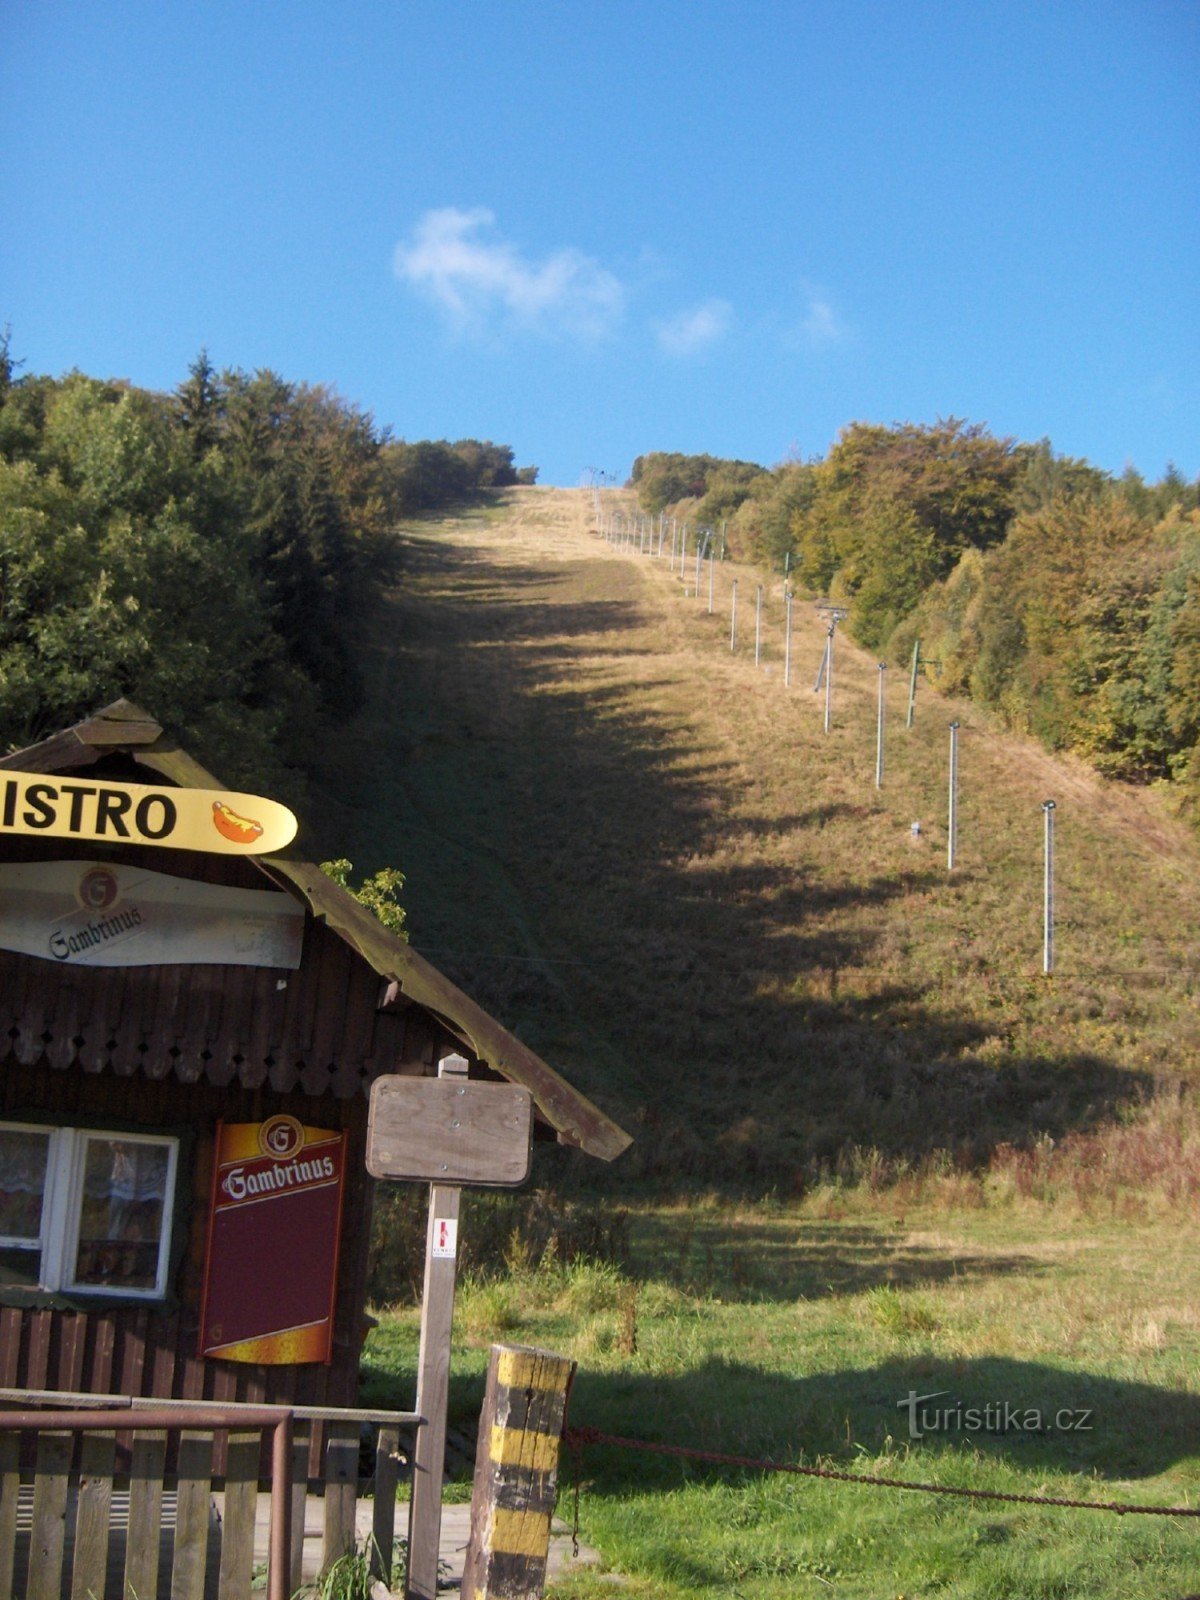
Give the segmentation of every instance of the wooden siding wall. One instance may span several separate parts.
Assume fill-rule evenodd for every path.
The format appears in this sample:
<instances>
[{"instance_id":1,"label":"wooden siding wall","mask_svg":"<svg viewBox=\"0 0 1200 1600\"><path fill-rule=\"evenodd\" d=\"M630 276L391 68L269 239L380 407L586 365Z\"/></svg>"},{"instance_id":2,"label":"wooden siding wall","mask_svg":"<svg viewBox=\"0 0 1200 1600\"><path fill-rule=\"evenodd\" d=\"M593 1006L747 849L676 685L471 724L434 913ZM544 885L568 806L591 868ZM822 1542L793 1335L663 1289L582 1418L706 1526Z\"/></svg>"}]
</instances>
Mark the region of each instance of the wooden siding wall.
<instances>
[{"instance_id":1,"label":"wooden siding wall","mask_svg":"<svg viewBox=\"0 0 1200 1600\"><path fill-rule=\"evenodd\" d=\"M0 1116L38 1117L53 1123L178 1130L192 1138L190 1163L180 1173L177 1204L185 1210L186 1244L166 1305L96 1303L73 1295L71 1308L0 1305L0 1387L304 1405L354 1405L362 1341L372 1185L364 1166L367 1088L382 1071L432 1072L441 1032L429 1014L416 1009L379 1011L381 980L338 936L309 916L302 965L296 972L222 966L80 968L0 951ZM308 1124L350 1131L332 1365L264 1366L201 1359L196 1353L216 1121L262 1121L284 1111ZM267 881L247 863L164 851L123 852L120 860L181 876L262 888ZM42 858L101 855L63 848L41 851ZM396 1396L397 1407L409 1408L412 1396Z\"/></svg>"},{"instance_id":2,"label":"wooden siding wall","mask_svg":"<svg viewBox=\"0 0 1200 1600\"><path fill-rule=\"evenodd\" d=\"M203 1079L218 1087L234 1084L348 1098L361 1093L378 1074L432 1055L432 1038L416 1038L411 1016L379 1009L382 980L344 941L308 915L300 971L207 964L124 967L82 967L0 950L0 1066L7 1055L22 1064L192 1083ZM249 863L223 857L145 849L121 853L120 863L199 881L267 891L275 886ZM102 859L104 852L70 847L17 850L25 841L5 839L2 860Z\"/></svg>"},{"instance_id":3,"label":"wooden siding wall","mask_svg":"<svg viewBox=\"0 0 1200 1600\"><path fill-rule=\"evenodd\" d=\"M121 1127L151 1126L193 1133L191 1169L181 1171L177 1200L185 1243L170 1299L165 1305L98 1303L94 1310L78 1295L71 1308L0 1306L0 1387L252 1403L355 1406L359 1356L366 1327L364 1310L372 1184L363 1165L367 1101L279 1095L268 1089L226 1088L47 1072L11 1065L1 1075L0 1114L27 1113L33 1105L50 1121L109 1120ZM216 1119L257 1122L283 1109L310 1124L350 1130L332 1363L269 1366L205 1359L196 1354ZM319 1440L315 1440L311 1471L319 1472ZM411 1407L411 1395L395 1396L398 1408Z\"/></svg>"}]
</instances>

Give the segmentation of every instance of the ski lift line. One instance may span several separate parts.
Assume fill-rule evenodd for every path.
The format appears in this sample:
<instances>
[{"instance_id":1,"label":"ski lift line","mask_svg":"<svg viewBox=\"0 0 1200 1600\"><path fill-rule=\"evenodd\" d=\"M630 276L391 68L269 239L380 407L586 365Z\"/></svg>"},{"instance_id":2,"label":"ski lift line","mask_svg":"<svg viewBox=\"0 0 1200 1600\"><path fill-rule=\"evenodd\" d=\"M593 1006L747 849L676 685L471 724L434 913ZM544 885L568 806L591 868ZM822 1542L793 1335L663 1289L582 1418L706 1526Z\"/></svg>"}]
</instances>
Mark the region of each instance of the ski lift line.
<instances>
[{"instance_id":1,"label":"ski lift line","mask_svg":"<svg viewBox=\"0 0 1200 1600\"><path fill-rule=\"evenodd\" d=\"M1123 827L1124 847L1137 857L1160 868L1165 864L1176 878L1191 870L1152 846L1142 843L1133 830ZM1099 825L1109 823L1120 828L1121 821L1109 813L1103 802L1092 795L1073 793L1071 797L1073 806ZM826 596L812 602L818 614L829 618L831 634L848 615L848 609ZM959 714L960 731L986 740L999 751L1003 746L1003 737L982 723L969 722ZM917 656L917 671L928 679L931 669L938 669L942 662L914 652ZM818 693L823 685L828 657L828 640L814 687ZM715 543L716 529L697 530L709 535ZM659 525L670 520L662 517Z\"/></svg>"}]
</instances>

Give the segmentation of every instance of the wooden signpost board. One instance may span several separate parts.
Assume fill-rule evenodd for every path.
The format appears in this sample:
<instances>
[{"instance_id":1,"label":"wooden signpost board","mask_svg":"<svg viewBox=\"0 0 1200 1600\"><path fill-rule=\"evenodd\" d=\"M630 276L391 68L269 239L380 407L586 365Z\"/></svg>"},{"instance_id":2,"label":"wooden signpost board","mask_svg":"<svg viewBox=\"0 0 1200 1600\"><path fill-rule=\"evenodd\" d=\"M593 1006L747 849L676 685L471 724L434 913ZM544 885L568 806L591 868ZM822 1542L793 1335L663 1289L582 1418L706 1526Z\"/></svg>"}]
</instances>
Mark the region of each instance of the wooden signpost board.
<instances>
[{"instance_id":1,"label":"wooden signpost board","mask_svg":"<svg viewBox=\"0 0 1200 1600\"><path fill-rule=\"evenodd\" d=\"M414 1451L406 1593L410 1600L435 1600L436 1592L461 1186L516 1186L529 1176L532 1142L532 1097L527 1089L511 1084L469 1080L467 1059L451 1054L441 1059L438 1078L380 1077L371 1088L365 1165L375 1178L429 1182L430 1186L416 1409L421 1418Z\"/></svg>"},{"instance_id":2,"label":"wooden signpost board","mask_svg":"<svg viewBox=\"0 0 1200 1600\"><path fill-rule=\"evenodd\" d=\"M371 1091L366 1154L367 1170L376 1178L422 1181L444 1184L514 1186L525 1183L530 1171L532 1132L532 1096L527 1088L505 1083L470 1081L461 1075L444 1076L437 1079L387 1076L376 1079Z\"/></svg>"}]
</instances>

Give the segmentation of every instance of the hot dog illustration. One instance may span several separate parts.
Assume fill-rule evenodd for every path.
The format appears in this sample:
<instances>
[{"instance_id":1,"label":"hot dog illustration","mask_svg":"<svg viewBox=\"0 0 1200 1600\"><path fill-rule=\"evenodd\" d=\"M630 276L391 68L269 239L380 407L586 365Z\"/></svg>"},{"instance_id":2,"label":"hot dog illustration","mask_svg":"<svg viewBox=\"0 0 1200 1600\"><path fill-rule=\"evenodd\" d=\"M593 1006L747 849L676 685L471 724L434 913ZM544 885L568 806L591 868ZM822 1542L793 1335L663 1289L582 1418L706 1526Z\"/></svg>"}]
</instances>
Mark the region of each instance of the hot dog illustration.
<instances>
[{"instance_id":1,"label":"hot dog illustration","mask_svg":"<svg viewBox=\"0 0 1200 1600\"><path fill-rule=\"evenodd\" d=\"M238 814L222 801L214 801L212 808L214 826L223 837L237 844L248 845L263 835L264 830L259 822Z\"/></svg>"}]
</instances>

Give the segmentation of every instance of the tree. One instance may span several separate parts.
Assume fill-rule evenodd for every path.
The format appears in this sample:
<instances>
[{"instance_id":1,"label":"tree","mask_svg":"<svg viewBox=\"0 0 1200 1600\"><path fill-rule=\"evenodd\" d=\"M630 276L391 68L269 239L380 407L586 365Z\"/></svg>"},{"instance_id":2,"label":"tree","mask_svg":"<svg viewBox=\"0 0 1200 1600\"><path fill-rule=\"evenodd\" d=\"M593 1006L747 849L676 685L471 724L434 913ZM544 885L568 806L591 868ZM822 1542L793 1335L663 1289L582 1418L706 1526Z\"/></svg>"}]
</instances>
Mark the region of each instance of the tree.
<instances>
[{"instance_id":1,"label":"tree","mask_svg":"<svg viewBox=\"0 0 1200 1600\"><path fill-rule=\"evenodd\" d=\"M396 868L381 868L355 888L350 881L353 863L344 858L321 863L321 870L372 912L383 925L407 942L408 936L405 926L406 914L398 901L398 894L404 883L404 875Z\"/></svg>"},{"instance_id":2,"label":"tree","mask_svg":"<svg viewBox=\"0 0 1200 1600\"><path fill-rule=\"evenodd\" d=\"M180 424L189 440L193 458L198 461L219 443L224 419L225 386L208 358L207 350L203 348L189 368L189 378L175 390L179 408Z\"/></svg>"},{"instance_id":3,"label":"tree","mask_svg":"<svg viewBox=\"0 0 1200 1600\"><path fill-rule=\"evenodd\" d=\"M844 430L826 459L814 467L811 503L794 519L797 561L802 580L818 590L834 591L853 600L853 630L866 644L882 644L891 628L916 605L924 587L946 576L966 548L987 549L1002 540L1013 513L1014 489L1020 466L1013 441L993 438L984 427L951 418L931 426L906 423L889 428L857 423Z\"/></svg>"},{"instance_id":4,"label":"tree","mask_svg":"<svg viewBox=\"0 0 1200 1600\"><path fill-rule=\"evenodd\" d=\"M751 481L765 470L754 463L717 458L707 455L685 455L677 453L654 452L637 458L633 465L630 482L637 489L639 505L650 514L656 514L685 500L702 500L719 479L735 490Z\"/></svg>"}]
</instances>

